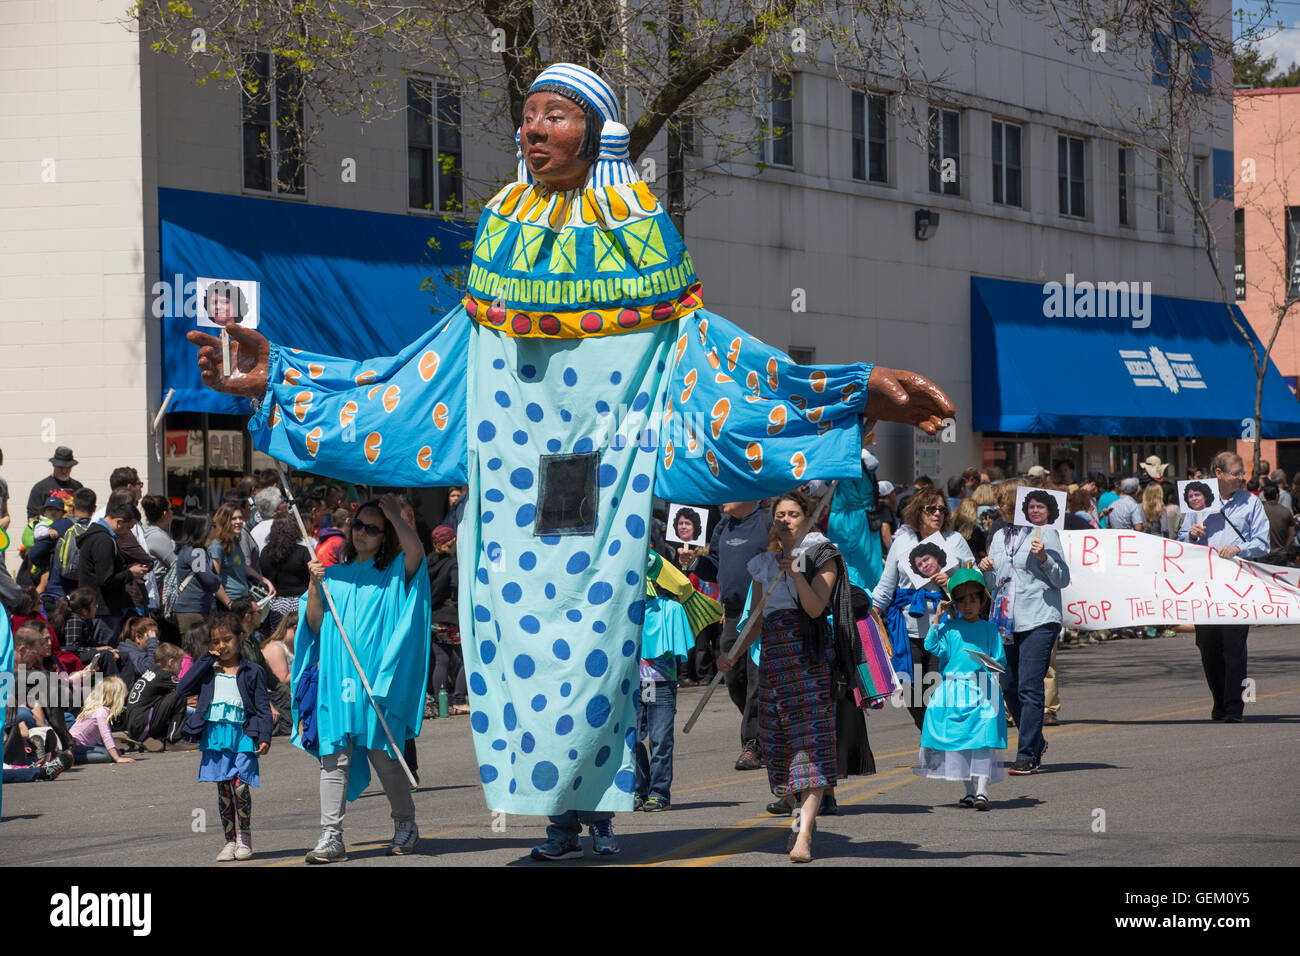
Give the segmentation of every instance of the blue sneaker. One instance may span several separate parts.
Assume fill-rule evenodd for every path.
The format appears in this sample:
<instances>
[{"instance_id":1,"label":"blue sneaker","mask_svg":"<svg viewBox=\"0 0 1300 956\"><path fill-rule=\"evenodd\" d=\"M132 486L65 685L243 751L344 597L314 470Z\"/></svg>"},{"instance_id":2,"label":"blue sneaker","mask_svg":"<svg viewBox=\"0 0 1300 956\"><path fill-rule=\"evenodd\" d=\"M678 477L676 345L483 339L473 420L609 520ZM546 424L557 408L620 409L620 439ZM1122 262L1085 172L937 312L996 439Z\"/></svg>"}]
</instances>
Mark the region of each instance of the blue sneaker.
<instances>
[{"instance_id":1,"label":"blue sneaker","mask_svg":"<svg viewBox=\"0 0 1300 956\"><path fill-rule=\"evenodd\" d=\"M579 841L568 842L551 838L542 844L533 848L530 855L533 860L540 861L556 861L583 857L583 852Z\"/></svg>"},{"instance_id":2,"label":"blue sneaker","mask_svg":"<svg viewBox=\"0 0 1300 956\"><path fill-rule=\"evenodd\" d=\"M590 824L590 831L592 839L593 851L597 856L613 855L619 853L619 848L613 832L612 820L605 820Z\"/></svg>"}]
</instances>

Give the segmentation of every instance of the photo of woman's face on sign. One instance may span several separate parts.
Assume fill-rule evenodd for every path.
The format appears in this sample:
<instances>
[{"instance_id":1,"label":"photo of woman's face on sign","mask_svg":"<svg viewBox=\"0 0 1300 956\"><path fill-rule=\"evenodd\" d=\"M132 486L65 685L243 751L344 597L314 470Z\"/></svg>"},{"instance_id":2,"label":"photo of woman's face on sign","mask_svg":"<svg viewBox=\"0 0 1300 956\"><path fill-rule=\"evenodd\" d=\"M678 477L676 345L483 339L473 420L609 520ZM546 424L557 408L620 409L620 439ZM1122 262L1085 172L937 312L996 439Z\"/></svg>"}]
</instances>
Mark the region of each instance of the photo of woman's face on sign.
<instances>
[{"instance_id":1,"label":"photo of woman's face on sign","mask_svg":"<svg viewBox=\"0 0 1300 956\"><path fill-rule=\"evenodd\" d=\"M198 292L197 324L201 327L226 328L233 325L254 329L258 326L258 282L250 280L214 279L201 277L197 280Z\"/></svg>"},{"instance_id":2,"label":"photo of woman's face on sign","mask_svg":"<svg viewBox=\"0 0 1300 956\"><path fill-rule=\"evenodd\" d=\"M1066 511L1066 493L1057 491L1030 487L1019 487L1017 491L1014 525L1040 528L1054 528L1059 531L1064 529L1064 518Z\"/></svg>"},{"instance_id":3,"label":"photo of woman's face on sign","mask_svg":"<svg viewBox=\"0 0 1300 956\"><path fill-rule=\"evenodd\" d=\"M1177 490L1180 510L1184 513L1199 514L1221 510L1221 501L1218 495L1217 482L1200 479L1193 479L1177 482Z\"/></svg>"},{"instance_id":4,"label":"photo of woman's face on sign","mask_svg":"<svg viewBox=\"0 0 1300 956\"><path fill-rule=\"evenodd\" d=\"M908 554L906 562L903 567L913 586L918 588L926 586L937 575L942 572L950 572L958 563L956 556L950 554L941 532L936 533L914 545Z\"/></svg>"},{"instance_id":5,"label":"photo of woman's face on sign","mask_svg":"<svg viewBox=\"0 0 1300 956\"><path fill-rule=\"evenodd\" d=\"M694 547L705 547L708 541L707 534L708 513L707 509L695 506L672 504L669 509L666 538L669 541Z\"/></svg>"}]
</instances>

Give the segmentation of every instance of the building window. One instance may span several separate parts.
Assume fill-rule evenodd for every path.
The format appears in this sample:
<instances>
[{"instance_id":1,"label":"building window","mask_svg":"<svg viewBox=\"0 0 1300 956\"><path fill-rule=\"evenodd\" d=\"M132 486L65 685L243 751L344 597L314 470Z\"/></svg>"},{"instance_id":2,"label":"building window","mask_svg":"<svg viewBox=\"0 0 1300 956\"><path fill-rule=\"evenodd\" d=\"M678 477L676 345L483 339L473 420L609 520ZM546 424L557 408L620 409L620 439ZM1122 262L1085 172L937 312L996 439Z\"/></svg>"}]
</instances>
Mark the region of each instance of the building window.
<instances>
[{"instance_id":1,"label":"building window","mask_svg":"<svg viewBox=\"0 0 1300 956\"><path fill-rule=\"evenodd\" d=\"M1159 154L1156 158L1156 223L1158 231L1167 232L1173 232L1173 226L1171 212L1173 192L1172 169L1170 159Z\"/></svg>"},{"instance_id":2,"label":"building window","mask_svg":"<svg viewBox=\"0 0 1300 956\"><path fill-rule=\"evenodd\" d=\"M1234 275L1235 297L1236 301L1244 301L1246 297L1245 237L1245 224L1244 209L1239 208L1234 210Z\"/></svg>"},{"instance_id":3,"label":"building window","mask_svg":"<svg viewBox=\"0 0 1300 956\"><path fill-rule=\"evenodd\" d=\"M815 364L815 347L805 347L791 346L787 353L792 361L796 364L806 366L810 366Z\"/></svg>"},{"instance_id":4,"label":"building window","mask_svg":"<svg viewBox=\"0 0 1300 956\"><path fill-rule=\"evenodd\" d=\"M1190 76L1192 93L1206 96L1211 90L1213 75L1213 64L1212 53L1207 46L1192 39L1191 21L1193 15L1190 2L1171 5L1171 23L1169 32L1153 31L1153 63L1152 84L1167 87L1172 83L1176 63L1189 56L1192 70Z\"/></svg>"},{"instance_id":5,"label":"building window","mask_svg":"<svg viewBox=\"0 0 1300 956\"><path fill-rule=\"evenodd\" d=\"M1204 195L1203 188L1205 167L1206 163L1204 159L1194 159L1192 167L1192 207L1190 211L1193 222L1193 234L1198 238L1201 234L1201 213L1204 209Z\"/></svg>"},{"instance_id":6,"label":"building window","mask_svg":"<svg viewBox=\"0 0 1300 956\"><path fill-rule=\"evenodd\" d=\"M759 163L790 168L794 167L793 140L793 81L790 76L777 74L761 74L760 112L756 119L756 137Z\"/></svg>"},{"instance_id":7,"label":"building window","mask_svg":"<svg viewBox=\"0 0 1300 956\"><path fill-rule=\"evenodd\" d=\"M1018 207L1022 206L1022 194L1021 183L1022 173L1021 148L1022 128L1018 125L993 119L992 126L993 199L994 203Z\"/></svg>"},{"instance_id":8,"label":"building window","mask_svg":"<svg viewBox=\"0 0 1300 956\"><path fill-rule=\"evenodd\" d=\"M1117 155L1118 185L1119 221L1120 226L1133 226L1132 203L1133 196L1131 187L1133 166L1133 150L1129 147L1119 146Z\"/></svg>"},{"instance_id":9,"label":"building window","mask_svg":"<svg viewBox=\"0 0 1300 956\"><path fill-rule=\"evenodd\" d=\"M1085 140L1058 133L1058 202L1060 215L1078 218L1085 218Z\"/></svg>"},{"instance_id":10,"label":"building window","mask_svg":"<svg viewBox=\"0 0 1300 956\"><path fill-rule=\"evenodd\" d=\"M931 192L949 195L961 195L960 162L960 112L931 106L928 112L929 166L929 187Z\"/></svg>"},{"instance_id":11,"label":"building window","mask_svg":"<svg viewBox=\"0 0 1300 956\"><path fill-rule=\"evenodd\" d=\"M463 203L462 175L461 106L459 91L451 85L421 78L407 78L408 205L412 209L443 211L460 211Z\"/></svg>"},{"instance_id":12,"label":"building window","mask_svg":"<svg viewBox=\"0 0 1300 956\"><path fill-rule=\"evenodd\" d=\"M1300 206L1291 206L1286 208L1286 261L1288 265L1289 277L1287 295L1288 300L1300 298Z\"/></svg>"},{"instance_id":13,"label":"building window","mask_svg":"<svg viewBox=\"0 0 1300 956\"><path fill-rule=\"evenodd\" d=\"M683 152L692 155L700 155L700 147L697 135L697 127L695 114L689 110L677 113L678 129L681 140Z\"/></svg>"},{"instance_id":14,"label":"building window","mask_svg":"<svg viewBox=\"0 0 1300 956\"><path fill-rule=\"evenodd\" d=\"M887 133L888 111L887 95L854 91L852 95L852 110L853 178L860 181L888 183L888 137Z\"/></svg>"},{"instance_id":15,"label":"building window","mask_svg":"<svg viewBox=\"0 0 1300 956\"><path fill-rule=\"evenodd\" d=\"M243 55L242 100L243 185L245 189L278 194L302 195L305 191L304 116L301 75L292 63L263 52L250 52Z\"/></svg>"}]
</instances>

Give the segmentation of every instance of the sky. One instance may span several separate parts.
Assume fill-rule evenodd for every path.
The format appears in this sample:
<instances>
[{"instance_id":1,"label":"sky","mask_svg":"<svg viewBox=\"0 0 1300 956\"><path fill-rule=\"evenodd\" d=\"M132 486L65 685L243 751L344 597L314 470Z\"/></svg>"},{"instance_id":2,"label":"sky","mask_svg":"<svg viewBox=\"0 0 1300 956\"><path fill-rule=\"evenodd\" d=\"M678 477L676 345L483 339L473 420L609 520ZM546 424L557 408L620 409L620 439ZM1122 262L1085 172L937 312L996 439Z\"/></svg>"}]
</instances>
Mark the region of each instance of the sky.
<instances>
[{"instance_id":1,"label":"sky","mask_svg":"<svg viewBox=\"0 0 1300 956\"><path fill-rule=\"evenodd\" d=\"M1292 63L1300 63L1300 0L1232 0L1234 36L1240 36L1243 20L1247 27L1260 24L1262 37L1258 45L1265 56L1276 56L1279 68L1285 69ZM1282 28L1276 27L1280 21Z\"/></svg>"}]
</instances>

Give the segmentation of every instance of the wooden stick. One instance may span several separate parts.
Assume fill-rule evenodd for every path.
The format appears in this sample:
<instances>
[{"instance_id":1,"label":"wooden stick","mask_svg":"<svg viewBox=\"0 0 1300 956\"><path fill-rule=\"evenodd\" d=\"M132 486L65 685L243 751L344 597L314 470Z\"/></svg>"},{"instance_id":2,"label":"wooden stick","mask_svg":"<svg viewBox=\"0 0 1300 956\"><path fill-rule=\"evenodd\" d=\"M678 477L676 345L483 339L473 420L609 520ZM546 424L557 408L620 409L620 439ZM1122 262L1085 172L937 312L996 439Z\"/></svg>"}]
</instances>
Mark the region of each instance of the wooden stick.
<instances>
[{"instance_id":1,"label":"wooden stick","mask_svg":"<svg viewBox=\"0 0 1300 956\"><path fill-rule=\"evenodd\" d=\"M320 586L346 649L352 661L387 739L393 750L399 763L413 788L419 786L404 758L403 747L398 746L378 704L375 699L373 691L344 629L334 601L326 583L322 579ZM274 463L281 479L290 509L296 520L303 538L303 543L309 547L310 537L307 532L282 465L278 461Z\"/></svg>"},{"instance_id":2,"label":"wooden stick","mask_svg":"<svg viewBox=\"0 0 1300 956\"><path fill-rule=\"evenodd\" d=\"M226 328L223 327L221 331L221 339L223 371L223 378L229 378L231 373L231 339Z\"/></svg>"},{"instance_id":3,"label":"wooden stick","mask_svg":"<svg viewBox=\"0 0 1300 956\"><path fill-rule=\"evenodd\" d=\"M757 608L751 611L744 631L739 637L726 657L734 665L739 658L738 650L741 654L748 649L748 637L755 627L761 625L763 609L775 589L775 585L764 594ZM724 671L718 670L683 728L683 733L689 733L700 716L723 676ZM819 502L809 522L808 528L802 534L796 548L811 531L816 530L818 522L828 507L838 483L838 478L831 483L828 490Z\"/></svg>"}]
</instances>

